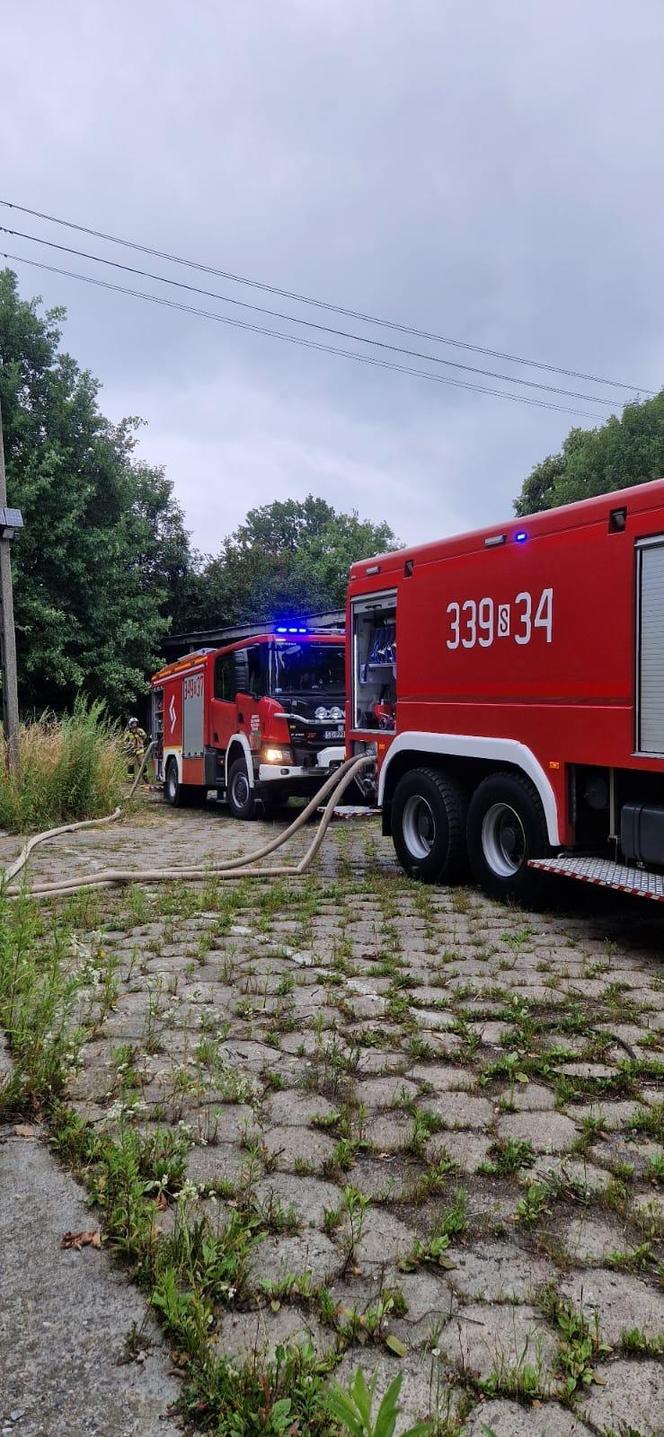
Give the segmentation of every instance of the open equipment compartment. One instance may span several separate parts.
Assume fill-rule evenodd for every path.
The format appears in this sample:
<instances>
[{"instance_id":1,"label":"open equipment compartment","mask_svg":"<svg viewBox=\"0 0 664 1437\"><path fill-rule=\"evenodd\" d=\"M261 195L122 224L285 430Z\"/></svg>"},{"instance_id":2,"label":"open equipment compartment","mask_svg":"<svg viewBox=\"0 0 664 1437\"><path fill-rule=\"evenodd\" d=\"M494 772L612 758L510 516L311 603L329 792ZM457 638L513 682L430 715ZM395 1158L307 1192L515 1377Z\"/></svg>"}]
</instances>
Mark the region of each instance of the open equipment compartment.
<instances>
[{"instance_id":1,"label":"open equipment compartment","mask_svg":"<svg viewBox=\"0 0 664 1437\"><path fill-rule=\"evenodd\" d=\"M353 681L352 686L353 725L354 729L394 731L396 726L396 591L391 591L352 602Z\"/></svg>"}]
</instances>

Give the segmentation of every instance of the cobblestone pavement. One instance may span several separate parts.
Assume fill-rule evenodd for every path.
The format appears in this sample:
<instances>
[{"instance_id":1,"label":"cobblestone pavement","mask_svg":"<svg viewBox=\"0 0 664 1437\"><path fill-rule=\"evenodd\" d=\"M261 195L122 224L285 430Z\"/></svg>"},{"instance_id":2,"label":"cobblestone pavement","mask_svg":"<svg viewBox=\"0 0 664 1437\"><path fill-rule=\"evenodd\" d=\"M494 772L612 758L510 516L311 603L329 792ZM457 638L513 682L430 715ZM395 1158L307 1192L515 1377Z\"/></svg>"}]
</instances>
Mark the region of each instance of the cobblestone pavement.
<instances>
[{"instance_id":1,"label":"cobblestone pavement","mask_svg":"<svg viewBox=\"0 0 664 1437\"><path fill-rule=\"evenodd\" d=\"M101 897L76 945L88 962L114 962L118 991L71 1081L69 1099L81 1116L102 1128L132 1123L145 1135L170 1124L190 1136L185 1199L220 1226L249 1195L262 1220L242 1284L216 1316L214 1346L238 1358L298 1339L339 1354L338 1381L348 1381L359 1364L383 1386L402 1370L404 1421L433 1414L443 1430L475 1437L572 1437L623 1432L648 1437L664 1432L664 926L656 907L551 889L559 908L539 915L497 906L472 890L421 887L403 878L375 820L335 825L315 871L301 880L134 889ZM52 877L130 860L138 864L206 863L255 848L275 825L234 823L220 810L186 813L153 806L119 828L74 836L35 855L31 874ZM177 1202L157 1215L164 1233L178 1221ZM313 833L309 828L284 855L300 855ZM16 842L0 841L0 862L14 855Z\"/></svg>"},{"instance_id":2,"label":"cobblestone pavement","mask_svg":"<svg viewBox=\"0 0 664 1437\"><path fill-rule=\"evenodd\" d=\"M80 1231L91 1226L84 1193L49 1152L43 1132L29 1124L19 1137L14 1125L0 1125L0 1437L55 1437L56 1432L78 1437L177 1437L180 1429L166 1414L179 1395L179 1385L170 1371L169 1353L154 1322L146 1321L144 1300L105 1251L63 1250L61 1242L64 1231ZM145 1340L136 1360L128 1361L127 1341L133 1324L142 1329ZM10 1071L0 1040L0 1073Z\"/></svg>"}]
</instances>

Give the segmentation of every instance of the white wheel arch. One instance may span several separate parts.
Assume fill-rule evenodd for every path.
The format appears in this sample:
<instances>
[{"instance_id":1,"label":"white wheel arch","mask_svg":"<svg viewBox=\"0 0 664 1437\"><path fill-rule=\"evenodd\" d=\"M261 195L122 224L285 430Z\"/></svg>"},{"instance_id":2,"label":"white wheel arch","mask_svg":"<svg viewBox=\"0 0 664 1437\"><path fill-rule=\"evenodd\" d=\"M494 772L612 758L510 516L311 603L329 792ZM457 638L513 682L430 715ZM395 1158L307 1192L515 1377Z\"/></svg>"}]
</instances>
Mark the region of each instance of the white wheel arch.
<instances>
[{"instance_id":1,"label":"white wheel arch","mask_svg":"<svg viewBox=\"0 0 664 1437\"><path fill-rule=\"evenodd\" d=\"M387 776L392 763L400 754L410 751L426 756L472 758L509 765L524 773L536 787L543 807L549 840L552 847L560 846L558 811L555 795L549 778L539 761L528 747L517 740L467 735L444 734L418 731L400 733L392 743L382 766L379 778L378 803L382 807Z\"/></svg>"},{"instance_id":2,"label":"white wheel arch","mask_svg":"<svg viewBox=\"0 0 664 1437\"><path fill-rule=\"evenodd\" d=\"M174 761L177 772L178 783L180 783L182 778L182 754L180 749L165 748L163 753L162 764L163 775L165 780L167 768L170 761Z\"/></svg>"},{"instance_id":3,"label":"white wheel arch","mask_svg":"<svg viewBox=\"0 0 664 1437\"><path fill-rule=\"evenodd\" d=\"M246 736L241 733L233 736L226 751L225 762L225 782L227 787L229 770L233 761L242 753L245 759L247 769L249 784L252 790L255 786L255 779L252 753Z\"/></svg>"}]
</instances>

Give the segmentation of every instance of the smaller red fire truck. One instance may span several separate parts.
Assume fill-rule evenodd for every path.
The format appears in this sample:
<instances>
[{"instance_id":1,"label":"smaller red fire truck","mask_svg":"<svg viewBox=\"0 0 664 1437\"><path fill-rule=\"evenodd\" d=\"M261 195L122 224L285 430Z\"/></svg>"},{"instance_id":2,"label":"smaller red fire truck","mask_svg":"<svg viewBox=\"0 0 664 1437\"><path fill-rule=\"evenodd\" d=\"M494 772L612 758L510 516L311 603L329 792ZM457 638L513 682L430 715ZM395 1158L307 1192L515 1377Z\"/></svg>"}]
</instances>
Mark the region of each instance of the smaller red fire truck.
<instances>
[{"instance_id":1,"label":"smaller red fire truck","mask_svg":"<svg viewBox=\"0 0 664 1437\"><path fill-rule=\"evenodd\" d=\"M152 730L156 745L157 777L163 781L166 800L174 806L203 802L211 788L226 798L233 815L246 820L270 811L293 795L312 795L344 758L345 660L343 635L308 632L304 627L286 625L218 648L198 650L161 670L152 678Z\"/></svg>"},{"instance_id":2,"label":"smaller red fire truck","mask_svg":"<svg viewBox=\"0 0 664 1437\"><path fill-rule=\"evenodd\" d=\"M450 881L470 871L488 893L526 897L543 869L664 901L664 479L465 535L356 563L350 571L347 616L348 755L375 754L377 789L384 833L392 835L399 861L409 874L424 881Z\"/></svg>"}]
</instances>

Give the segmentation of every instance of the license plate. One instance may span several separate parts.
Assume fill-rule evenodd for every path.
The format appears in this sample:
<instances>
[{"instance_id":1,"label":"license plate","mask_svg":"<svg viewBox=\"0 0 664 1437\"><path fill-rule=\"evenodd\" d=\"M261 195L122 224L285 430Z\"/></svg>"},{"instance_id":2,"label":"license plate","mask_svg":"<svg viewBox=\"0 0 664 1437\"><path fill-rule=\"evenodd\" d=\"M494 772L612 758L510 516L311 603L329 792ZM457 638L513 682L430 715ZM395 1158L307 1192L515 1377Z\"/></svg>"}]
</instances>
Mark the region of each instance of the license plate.
<instances>
[{"instance_id":1,"label":"license plate","mask_svg":"<svg viewBox=\"0 0 664 1437\"><path fill-rule=\"evenodd\" d=\"M343 737L343 730L339 728L337 729L324 731L323 736L324 740L341 740Z\"/></svg>"}]
</instances>

